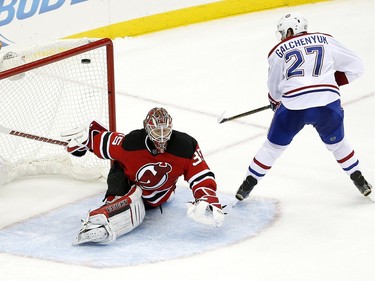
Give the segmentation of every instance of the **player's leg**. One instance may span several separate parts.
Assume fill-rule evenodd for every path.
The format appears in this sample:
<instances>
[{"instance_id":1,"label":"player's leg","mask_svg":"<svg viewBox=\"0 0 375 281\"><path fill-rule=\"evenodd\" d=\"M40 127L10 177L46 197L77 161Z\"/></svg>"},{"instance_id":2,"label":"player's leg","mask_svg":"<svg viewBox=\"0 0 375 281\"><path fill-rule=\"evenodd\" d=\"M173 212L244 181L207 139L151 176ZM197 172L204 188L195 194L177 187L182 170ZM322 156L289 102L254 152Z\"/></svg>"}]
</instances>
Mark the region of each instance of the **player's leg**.
<instances>
[{"instance_id":1,"label":"player's leg","mask_svg":"<svg viewBox=\"0 0 375 281\"><path fill-rule=\"evenodd\" d=\"M319 121L315 125L315 127L327 148L333 155L343 171L349 175L354 184L363 195L366 196L370 194L372 186L366 181L362 174L358 159L351 145L345 137L344 126L343 122L344 118L344 114L339 101L336 101L321 109Z\"/></svg>"},{"instance_id":2,"label":"player's leg","mask_svg":"<svg viewBox=\"0 0 375 281\"><path fill-rule=\"evenodd\" d=\"M134 185L125 196L121 196L95 210L89 212L87 219L83 221L82 227L73 244L76 245L87 243L95 243L106 244L115 241L116 238L129 232L141 224L145 216L145 209L142 198L142 192L141 188Z\"/></svg>"},{"instance_id":3,"label":"player's leg","mask_svg":"<svg viewBox=\"0 0 375 281\"><path fill-rule=\"evenodd\" d=\"M360 169L359 161L352 147L348 141L344 137L340 142L333 144L326 144L327 149L332 152L337 162L343 170L343 171L349 175L354 184L358 189L364 196L368 196L371 192L372 186L365 179L362 174L361 167Z\"/></svg>"},{"instance_id":4,"label":"player's leg","mask_svg":"<svg viewBox=\"0 0 375 281\"><path fill-rule=\"evenodd\" d=\"M241 201L249 196L250 193L258 182L258 181L262 179L271 168L274 163L288 146L280 146L272 143L267 139L260 148L253 159L250 163L247 170L245 178L243 182L236 193L236 198Z\"/></svg>"},{"instance_id":5,"label":"player's leg","mask_svg":"<svg viewBox=\"0 0 375 281\"><path fill-rule=\"evenodd\" d=\"M249 165L245 178L243 182L236 193L236 198L241 201L249 196L250 193L258 182L258 181L262 179L285 150L291 142L295 135L303 128L305 124L304 122L303 111L293 111L286 109L282 104L275 112L266 140L257 152L255 156Z\"/></svg>"},{"instance_id":6,"label":"player's leg","mask_svg":"<svg viewBox=\"0 0 375 281\"><path fill-rule=\"evenodd\" d=\"M124 169L118 161L114 161L112 166L108 174L107 179L107 184L108 188L104 198L108 198L110 196L122 196L128 193L130 189L134 184L133 182L129 181L129 180L124 173Z\"/></svg>"}]
</instances>

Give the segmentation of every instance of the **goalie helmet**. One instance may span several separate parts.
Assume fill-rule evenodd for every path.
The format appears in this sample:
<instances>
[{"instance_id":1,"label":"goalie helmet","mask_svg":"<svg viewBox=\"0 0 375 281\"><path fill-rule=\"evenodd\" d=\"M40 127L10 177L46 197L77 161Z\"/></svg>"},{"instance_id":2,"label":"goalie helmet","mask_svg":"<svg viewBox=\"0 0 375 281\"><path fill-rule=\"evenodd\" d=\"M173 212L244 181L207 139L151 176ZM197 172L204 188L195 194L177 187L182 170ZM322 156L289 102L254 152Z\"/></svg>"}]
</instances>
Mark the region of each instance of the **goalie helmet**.
<instances>
[{"instance_id":1,"label":"goalie helmet","mask_svg":"<svg viewBox=\"0 0 375 281\"><path fill-rule=\"evenodd\" d=\"M166 149L167 145L172 133L172 119L168 112L163 108L155 107L149 111L143 123L149 138L154 144L159 153L163 153Z\"/></svg>"},{"instance_id":2,"label":"goalie helmet","mask_svg":"<svg viewBox=\"0 0 375 281\"><path fill-rule=\"evenodd\" d=\"M301 14L297 13L289 13L285 15L279 20L279 21L277 25L277 33L281 36L281 40L285 39L287 35L287 31L292 28L293 34L294 35L296 35L300 33L307 32L308 24L308 22Z\"/></svg>"}]
</instances>

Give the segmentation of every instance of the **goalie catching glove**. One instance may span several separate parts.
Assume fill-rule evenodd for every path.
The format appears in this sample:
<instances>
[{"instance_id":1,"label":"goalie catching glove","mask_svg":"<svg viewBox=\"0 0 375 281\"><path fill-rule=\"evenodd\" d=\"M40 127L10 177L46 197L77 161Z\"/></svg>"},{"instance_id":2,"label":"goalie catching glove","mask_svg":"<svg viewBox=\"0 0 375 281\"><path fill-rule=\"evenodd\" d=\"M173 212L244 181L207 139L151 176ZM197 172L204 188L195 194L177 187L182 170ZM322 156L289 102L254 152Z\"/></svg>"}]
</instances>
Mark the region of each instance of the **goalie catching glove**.
<instances>
[{"instance_id":1,"label":"goalie catching glove","mask_svg":"<svg viewBox=\"0 0 375 281\"><path fill-rule=\"evenodd\" d=\"M62 139L68 142L67 148L67 152L75 156L80 157L84 155L88 150L92 150L91 143L95 135L103 131L108 131L102 125L95 121L92 121L88 128L85 126L81 126L62 133L61 134Z\"/></svg>"},{"instance_id":2,"label":"goalie catching glove","mask_svg":"<svg viewBox=\"0 0 375 281\"><path fill-rule=\"evenodd\" d=\"M216 227L221 227L224 222L225 214L222 209L221 205L215 191L211 189L203 187L200 187L193 191L196 199L195 202L187 202L187 216L191 219L197 222L205 224Z\"/></svg>"}]
</instances>

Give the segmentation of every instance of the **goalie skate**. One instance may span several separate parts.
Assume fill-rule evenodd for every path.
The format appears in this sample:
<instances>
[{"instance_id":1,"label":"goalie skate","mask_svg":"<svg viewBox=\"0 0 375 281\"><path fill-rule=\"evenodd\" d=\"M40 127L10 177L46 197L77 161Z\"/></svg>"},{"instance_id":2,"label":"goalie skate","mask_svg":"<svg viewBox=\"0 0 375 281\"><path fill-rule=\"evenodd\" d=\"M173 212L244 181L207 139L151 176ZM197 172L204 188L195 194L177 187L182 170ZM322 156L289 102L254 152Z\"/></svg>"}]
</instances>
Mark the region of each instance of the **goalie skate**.
<instances>
[{"instance_id":1,"label":"goalie skate","mask_svg":"<svg viewBox=\"0 0 375 281\"><path fill-rule=\"evenodd\" d=\"M102 226L103 227L95 228L90 230L86 230L78 234L74 242L73 241L73 245L78 245L88 243L99 243L102 241L106 240L108 236L108 233L104 227Z\"/></svg>"},{"instance_id":2,"label":"goalie skate","mask_svg":"<svg viewBox=\"0 0 375 281\"><path fill-rule=\"evenodd\" d=\"M83 224L78 234L73 242L73 245L79 245L89 243L93 243L106 244L111 242L115 240L115 238L112 230L110 229L107 218L101 214L90 217L90 213L89 212L87 219L83 220Z\"/></svg>"}]
</instances>

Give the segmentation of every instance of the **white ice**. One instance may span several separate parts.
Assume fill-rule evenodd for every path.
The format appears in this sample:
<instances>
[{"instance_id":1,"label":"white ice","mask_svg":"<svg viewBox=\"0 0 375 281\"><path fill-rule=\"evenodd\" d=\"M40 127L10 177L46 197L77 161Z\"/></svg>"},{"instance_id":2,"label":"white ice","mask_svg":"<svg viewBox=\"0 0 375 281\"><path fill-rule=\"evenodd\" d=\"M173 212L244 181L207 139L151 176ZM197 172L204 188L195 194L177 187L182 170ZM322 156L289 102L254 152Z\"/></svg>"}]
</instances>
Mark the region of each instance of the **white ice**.
<instances>
[{"instance_id":1,"label":"white ice","mask_svg":"<svg viewBox=\"0 0 375 281\"><path fill-rule=\"evenodd\" d=\"M366 71L364 76L341 90L345 114L346 135L354 148L366 177L371 183L375 183L374 150L374 2L370 0L335 0L321 3L264 11L193 25L134 38L115 39L117 105L117 125L119 131L127 132L141 126L145 114L151 107L161 105L167 108L174 119L175 129L187 132L197 138L207 161L215 173L220 191L233 195L242 180L248 164L265 138L268 125L272 117L272 111L267 111L223 124L216 123L217 117L225 110L228 117L266 104L267 53L276 43L274 33L276 21L287 11L295 10L304 14L310 22L309 30L329 33L359 54L365 63ZM193 280L332 281L373 280L375 272L375 205L361 195L340 168L312 128L307 126L295 139L291 145L253 192L251 196L278 200L280 204L279 218L259 235L236 244L189 257L149 264L111 268L93 268L0 253L0 279L4 281L33 280L145 280ZM81 182L61 177L35 177L16 181L0 188L0 229L93 195L103 193L106 187L103 182Z\"/></svg>"}]
</instances>

